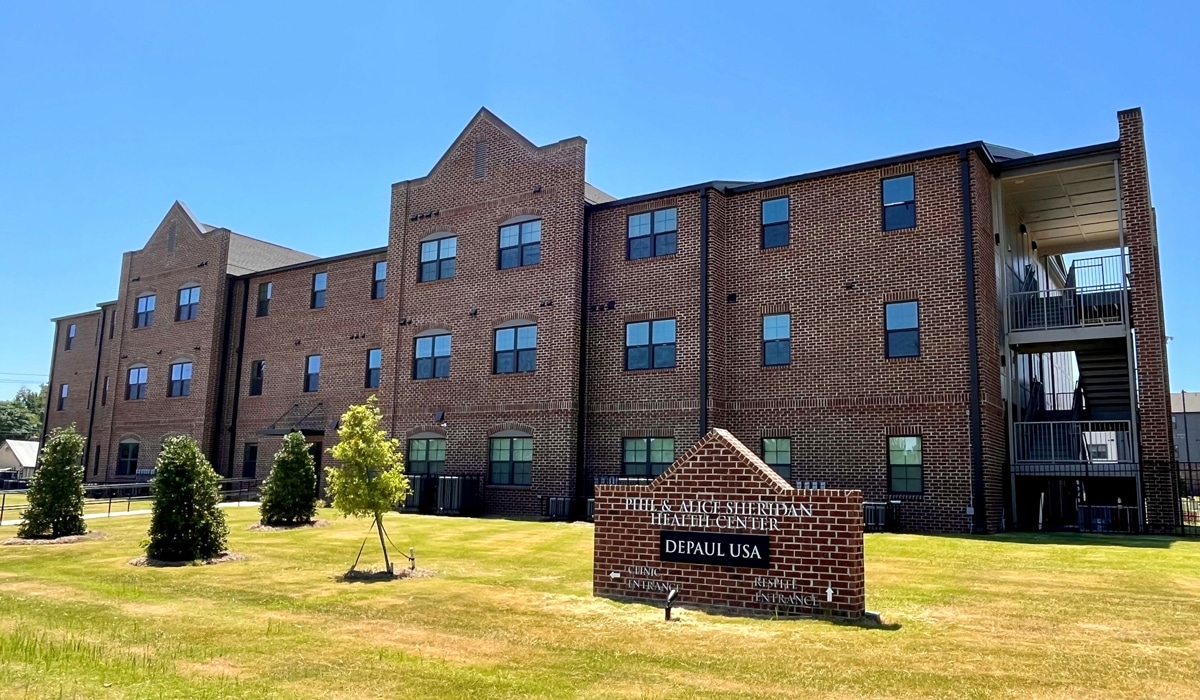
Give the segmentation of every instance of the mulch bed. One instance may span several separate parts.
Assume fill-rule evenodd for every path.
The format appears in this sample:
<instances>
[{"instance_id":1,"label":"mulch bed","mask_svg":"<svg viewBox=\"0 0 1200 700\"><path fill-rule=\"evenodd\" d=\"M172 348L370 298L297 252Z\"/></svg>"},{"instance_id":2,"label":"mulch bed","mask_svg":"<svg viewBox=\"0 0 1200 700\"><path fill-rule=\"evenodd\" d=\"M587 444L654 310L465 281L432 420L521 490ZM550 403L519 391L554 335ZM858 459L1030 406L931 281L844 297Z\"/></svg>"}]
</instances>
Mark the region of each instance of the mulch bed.
<instances>
[{"instance_id":1,"label":"mulch bed","mask_svg":"<svg viewBox=\"0 0 1200 700\"><path fill-rule=\"evenodd\" d=\"M56 538L24 538L14 537L0 542L0 545L10 546L27 545L45 545L68 544L82 541L97 540L102 540L107 538L106 534L102 532L89 532L82 535L67 536Z\"/></svg>"},{"instance_id":2,"label":"mulch bed","mask_svg":"<svg viewBox=\"0 0 1200 700\"><path fill-rule=\"evenodd\" d=\"M211 559L203 560L176 562L168 562L143 556L130 560L129 564L135 566L141 566L161 568L172 567L195 566L201 566L240 561L246 559L246 555L230 552L224 552L219 555Z\"/></svg>"},{"instance_id":3,"label":"mulch bed","mask_svg":"<svg viewBox=\"0 0 1200 700\"><path fill-rule=\"evenodd\" d=\"M286 525L270 526L259 523L253 524L247 528L251 531L268 532L287 531L308 528L317 528L329 526L329 521L323 519L319 519L306 523L291 525Z\"/></svg>"},{"instance_id":4,"label":"mulch bed","mask_svg":"<svg viewBox=\"0 0 1200 700\"><path fill-rule=\"evenodd\" d=\"M396 567L393 574L389 574L385 569L357 569L349 571L342 575L335 577L338 582L368 582L385 581L412 578L422 578L434 576L434 571L420 568L414 569Z\"/></svg>"}]
</instances>

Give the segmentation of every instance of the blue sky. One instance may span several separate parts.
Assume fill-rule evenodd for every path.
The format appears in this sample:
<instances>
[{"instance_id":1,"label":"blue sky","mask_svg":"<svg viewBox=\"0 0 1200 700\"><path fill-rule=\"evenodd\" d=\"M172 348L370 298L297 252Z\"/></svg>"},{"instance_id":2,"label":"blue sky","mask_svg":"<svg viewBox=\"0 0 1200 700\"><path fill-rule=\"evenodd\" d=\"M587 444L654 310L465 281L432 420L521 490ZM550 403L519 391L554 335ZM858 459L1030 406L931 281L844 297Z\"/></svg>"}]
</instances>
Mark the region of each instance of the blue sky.
<instances>
[{"instance_id":1,"label":"blue sky","mask_svg":"<svg viewBox=\"0 0 1200 700\"><path fill-rule=\"evenodd\" d=\"M323 256L385 244L390 183L425 173L482 104L539 144L579 134L589 139L589 181L622 197L712 179L762 180L978 138L1039 153L1116 139L1116 110L1140 105L1145 113L1153 199L1158 215L1173 389L1200 390L1200 319L1195 302L1200 240L1187 213L1196 201L1195 157L1200 150L1200 52L1195 41L1200 11L1195 4L1096 2L1083 11L1041 3L832 3L576 2L541 3L253 3L0 3L0 245L5 303L0 304L0 398L46 378L54 316L77 312L116 296L121 251L140 248L175 199L184 200L201 220Z\"/></svg>"}]
</instances>

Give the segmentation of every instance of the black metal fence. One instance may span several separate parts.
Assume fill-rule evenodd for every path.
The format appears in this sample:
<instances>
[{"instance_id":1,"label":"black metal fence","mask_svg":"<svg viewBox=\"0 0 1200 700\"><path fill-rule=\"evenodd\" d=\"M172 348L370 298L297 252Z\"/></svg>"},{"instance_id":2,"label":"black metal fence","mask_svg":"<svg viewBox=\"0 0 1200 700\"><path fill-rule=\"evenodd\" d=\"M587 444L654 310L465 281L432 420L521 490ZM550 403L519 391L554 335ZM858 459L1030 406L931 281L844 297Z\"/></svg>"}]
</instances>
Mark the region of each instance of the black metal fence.
<instances>
[{"instance_id":1,"label":"black metal fence","mask_svg":"<svg viewBox=\"0 0 1200 700\"><path fill-rule=\"evenodd\" d=\"M476 476L426 475L408 475L412 490L399 510L403 512L412 512L439 515L477 515L483 510L481 478Z\"/></svg>"},{"instance_id":2,"label":"black metal fence","mask_svg":"<svg viewBox=\"0 0 1200 700\"><path fill-rule=\"evenodd\" d=\"M1200 462L1183 462L1178 464L1177 477L1180 506L1180 527L1182 535L1200 536Z\"/></svg>"},{"instance_id":3,"label":"black metal fence","mask_svg":"<svg viewBox=\"0 0 1200 700\"><path fill-rule=\"evenodd\" d=\"M888 502L864 502L864 532L901 532L901 517L900 502L896 501Z\"/></svg>"},{"instance_id":4,"label":"black metal fence","mask_svg":"<svg viewBox=\"0 0 1200 700\"><path fill-rule=\"evenodd\" d=\"M148 509L153 499L148 482L126 483L90 484L84 486L84 515L98 516L126 513L136 510ZM258 501L260 498L262 479L222 479L217 483L221 501ZM0 522L20 520L28 506L28 489L0 490Z\"/></svg>"}]
</instances>

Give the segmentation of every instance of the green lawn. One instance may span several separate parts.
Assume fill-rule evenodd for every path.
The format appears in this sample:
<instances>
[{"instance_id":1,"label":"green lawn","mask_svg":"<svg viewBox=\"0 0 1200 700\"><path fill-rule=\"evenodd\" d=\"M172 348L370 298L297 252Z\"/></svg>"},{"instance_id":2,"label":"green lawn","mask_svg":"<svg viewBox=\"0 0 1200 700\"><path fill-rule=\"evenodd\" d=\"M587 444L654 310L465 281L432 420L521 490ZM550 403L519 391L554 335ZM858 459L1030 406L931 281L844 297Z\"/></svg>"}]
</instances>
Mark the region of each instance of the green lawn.
<instances>
[{"instance_id":1,"label":"green lawn","mask_svg":"<svg viewBox=\"0 0 1200 700\"><path fill-rule=\"evenodd\" d=\"M397 546L416 546L419 565L437 571L434 577L383 583L338 583L334 577L348 566L366 532L367 522L337 520L328 528L269 533L248 532L255 509L229 509L232 549L248 559L209 567L150 569L129 566L149 519L142 515L89 522L111 537L63 546L0 547L0 698L123 698L612 697L617 698L834 697L1194 697L1200 694L1200 541L1063 536L971 538L873 534L867 538L868 605L899 629L867 629L819 621L751 620L684 611L664 623L661 610L590 597L590 525L392 515L388 524ZM379 560L371 541L363 559ZM0 540L16 530L0 527Z\"/></svg>"}]
</instances>

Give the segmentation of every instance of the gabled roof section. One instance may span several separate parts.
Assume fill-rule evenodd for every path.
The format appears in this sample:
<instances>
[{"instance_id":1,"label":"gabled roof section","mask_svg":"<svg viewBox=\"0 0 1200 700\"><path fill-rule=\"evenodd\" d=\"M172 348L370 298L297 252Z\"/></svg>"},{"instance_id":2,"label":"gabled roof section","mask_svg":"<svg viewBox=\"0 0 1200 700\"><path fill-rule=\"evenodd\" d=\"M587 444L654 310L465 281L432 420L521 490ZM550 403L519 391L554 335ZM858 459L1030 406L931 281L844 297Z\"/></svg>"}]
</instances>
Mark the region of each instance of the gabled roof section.
<instances>
[{"instance_id":1,"label":"gabled roof section","mask_svg":"<svg viewBox=\"0 0 1200 700\"><path fill-rule=\"evenodd\" d=\"M35 467L40 444L36 441L29 441L8 439L4 443L11 451L14 456L21 467Z\"/></svg>"},{"instance_id":2,"label":"gabled roof section","mask_svg":"<svg viewBox=\"0 0 1200 700\"><path fill-rule=\"evenodd\" d=\"M231 232L226 273L232 275L240 275L317 260L317 256L236 233Z\"/></svg>"},{"instance_id":3,"label":"gabled roof section","mask_svg":"<svg viewBox=\"0 0 1200 700\"><path fill-rule=\"evenodd\" d=\"M617 200L615 197L597 188L589 183L585 182L584 187L584 197L586 204L593 205Z\"/></svg>"},{"instance_id":4,"label":"gabled roof section","mask_svg":"<svg viewBox=\"0 0 1200 700\"><path fill-rule=\"evenodd\" d=\"M481 107L476 114L453 141L424 178L414 178L413 181L420 181L433 176L445 163L481 122L486 122L506 135L514 142L524 147L532 154L568 141L577 140L582 140L582 137L573 137L540 147L529 140L485 107Z\"/></svg>"}]
</instances>

